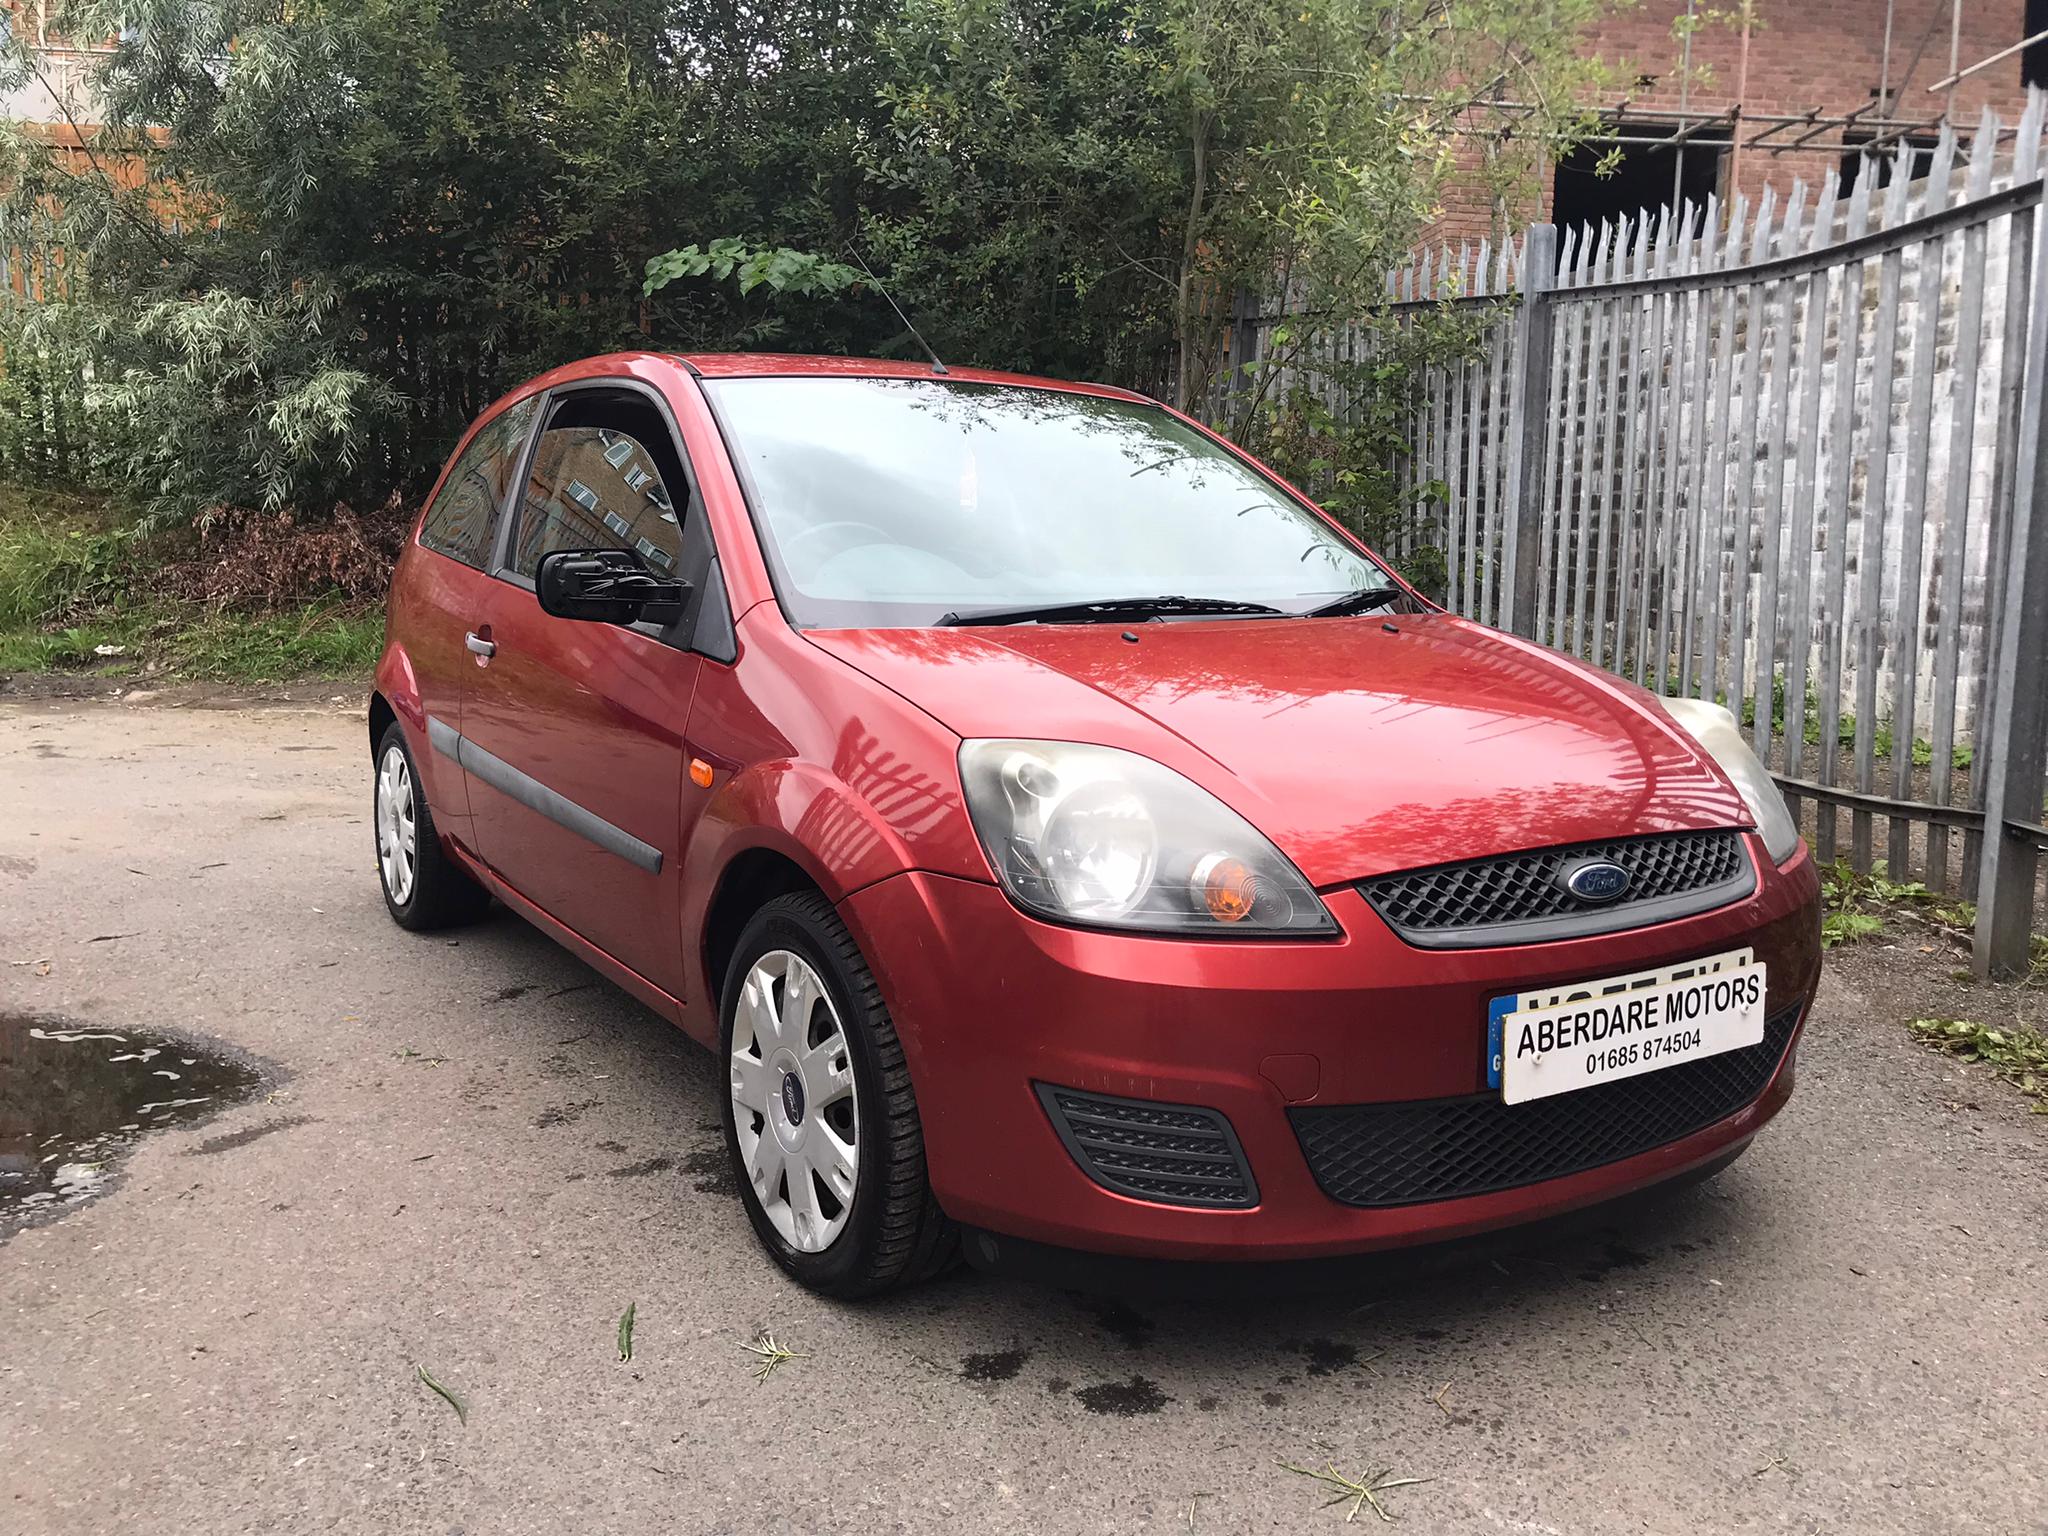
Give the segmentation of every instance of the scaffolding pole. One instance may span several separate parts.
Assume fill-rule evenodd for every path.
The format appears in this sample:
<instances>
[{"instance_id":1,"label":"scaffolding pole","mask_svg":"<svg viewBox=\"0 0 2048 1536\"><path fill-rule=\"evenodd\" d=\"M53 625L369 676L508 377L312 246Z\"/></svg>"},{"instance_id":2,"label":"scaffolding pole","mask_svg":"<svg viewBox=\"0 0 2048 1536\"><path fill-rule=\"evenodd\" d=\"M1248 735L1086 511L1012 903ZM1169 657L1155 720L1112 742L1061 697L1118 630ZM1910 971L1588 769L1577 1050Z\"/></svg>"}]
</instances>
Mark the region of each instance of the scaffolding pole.
<instances>
[{"instance_id":1,"label":"scaffolding pole","mask_svg":"<svg viewBox=\"0 0 2048 1536\"><path fill-rule=\"evenodd\" d=\"M1952 91L1959 82L2034 45L2048 41L2048 30L2043 30L1955 72L1948 78L1926 88L1931 93L1937 93L1945 89Z\"/></svg>"}]
</instances>

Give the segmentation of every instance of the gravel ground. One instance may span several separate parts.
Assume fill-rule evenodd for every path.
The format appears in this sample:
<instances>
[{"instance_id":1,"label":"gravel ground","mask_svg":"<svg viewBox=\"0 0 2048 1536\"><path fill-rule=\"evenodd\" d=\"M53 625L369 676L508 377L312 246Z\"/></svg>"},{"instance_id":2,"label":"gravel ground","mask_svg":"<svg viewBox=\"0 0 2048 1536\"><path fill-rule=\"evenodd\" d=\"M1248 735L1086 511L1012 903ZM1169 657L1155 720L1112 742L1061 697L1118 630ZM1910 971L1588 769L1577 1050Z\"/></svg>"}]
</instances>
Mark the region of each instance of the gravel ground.
<instances>
[{"instance_id":1,"label":"gravel ground","mask_svg":"<svg viewBox=\"0 0 2048 1536\"><path fill-rule=\"evenodd\" d=\"M1948 942L1908 927L1833 958L1789 1110L1727 1174L1596 1231L1531 1241L1419 1282L1366 1269L1343 1294L1101 1299L970 1273L857 1308L818 1302L760 1257L724 1172L711 1059L530 929L504 915L452 939L405 936L383 914L369 864L368 763L357 704L329 685L253 706L215 694L0 701L0 1012L185 1035L257 1064L265 1081L244 1103L141 1139L99 1197L0 1239L0 1532L174 1532L1293 1531L1342 1523L1283 1461L1428 1480L1384 1495L1407 1532L2047 1532L2048 1119L1987 1073L1912 1045L1902 1021L1929 1012L2040 1019L2039 993L1960 986ZM766 1327L798 1354L764 1381L743 1345ZM467 1423L416 1378L420 1364L466 1401ZM617 1320L636 1304L633 1360L617 1359Z\"/></svg>"}]
</instances>

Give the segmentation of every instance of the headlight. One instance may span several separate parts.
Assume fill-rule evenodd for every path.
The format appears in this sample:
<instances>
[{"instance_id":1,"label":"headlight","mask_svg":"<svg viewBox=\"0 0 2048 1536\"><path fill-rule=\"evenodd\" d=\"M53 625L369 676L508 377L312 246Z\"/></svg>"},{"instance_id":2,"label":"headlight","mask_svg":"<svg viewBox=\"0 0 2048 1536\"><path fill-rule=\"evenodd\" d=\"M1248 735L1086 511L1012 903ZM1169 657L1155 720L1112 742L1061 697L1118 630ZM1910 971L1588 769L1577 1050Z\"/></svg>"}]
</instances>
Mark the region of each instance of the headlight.
<instances>
[{"instance_id":1,"label":"headlight","mask_svg":"<svg viewBox=\"0 0 2048 1536\"><path fill-rule=\"evenodd\" d=\"M1676 722L1687 730L1730 776L1750 809L1773 863L1782 863L1796 851L1800 833L1772 776L1743 739L1734 715L1719 705L1692 698L1669 698L1661 701Z\"/></svg>"},{"instance_id":2,"label":"headlight","mask_svg":"<svg viewBox=\"0 0 2048 1536\"><path fill-rule=\"evenodd\" d=\"M1106 928L1214 936L1262 936L1334 932L1336 925L1304 878L1274 846L1239 815L1181 775L1145 757L1108 747L1043 741L982 739L962 743L960 765L970 819L1006 892L1022 909L1058 921Z\"/></svg>"}]
</instances>

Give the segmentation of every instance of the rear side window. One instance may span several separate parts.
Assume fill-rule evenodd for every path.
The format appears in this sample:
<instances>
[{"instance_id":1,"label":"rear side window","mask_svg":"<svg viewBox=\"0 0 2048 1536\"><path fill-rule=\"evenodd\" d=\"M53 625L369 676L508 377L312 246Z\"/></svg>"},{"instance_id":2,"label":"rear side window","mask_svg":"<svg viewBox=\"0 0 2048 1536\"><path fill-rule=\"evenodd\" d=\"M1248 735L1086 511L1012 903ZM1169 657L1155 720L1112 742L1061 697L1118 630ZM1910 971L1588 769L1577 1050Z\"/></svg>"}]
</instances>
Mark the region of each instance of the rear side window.
<instances>
[{"instance_id":1,"label":"rear side window","mask_svg":"<svg viewBox=\"0 0 2048 1536\"><path fill-rule=\"evenodd\" d=\"M481 427L448 474L424 519L419 541L428 548L479 569L486 567L492 543L494 514L502 502L538 405L530 399L509 407Z\"/></svg>"},{"instance_id":2,"label":"rear side window","mask_svg":"<svg viewBox=\"0 0 2048 1536\"><path fill-rule=\"evenodd\" d=\"M640 397L585 394L562 401L553 412L535 450L506 558L508 570L531 581L543 556L554 551L602 548L631 550L656 573L676 573L682 558L682 520L689 507L688 485L665 424L653 406Z\"/></svg>"}]
</instances>

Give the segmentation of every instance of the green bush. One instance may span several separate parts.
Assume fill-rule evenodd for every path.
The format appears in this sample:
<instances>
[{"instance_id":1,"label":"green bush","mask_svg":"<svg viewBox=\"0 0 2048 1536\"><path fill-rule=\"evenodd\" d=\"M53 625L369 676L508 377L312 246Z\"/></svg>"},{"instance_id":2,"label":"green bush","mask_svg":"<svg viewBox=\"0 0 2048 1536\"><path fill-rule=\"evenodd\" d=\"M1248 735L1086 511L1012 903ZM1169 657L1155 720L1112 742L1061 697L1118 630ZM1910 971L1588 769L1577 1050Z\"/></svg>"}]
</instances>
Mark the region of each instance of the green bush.
<instances>
[{"instance_id":1,"label":"green bush","mask_svg":"<svg viewBox=\"0 0 2048 1536\"><path fill-rule=\"evenodd\" d=\"M1265 388L1274 371L1258 367L1234 428L1241 441L1397 565L1408 580L1429 595L1441 598L1450 577L1444 549L1423 537L1396 548L1396 534L1421 532L1415 512L1440 516L1450 493L1441 481L1410 483L1401 468L1412 446L1412 413L1426 369L1452 366L1479 355L1486 330L1499 317L1475 316L1444 306L1401 323L1376 328L1376 350L1363 361L1299 358L1290 366L1302 381L1277 398L1269 398ZM1292 340L1284 325L1275 336L1275 347L1284 352Z\"/></svg>"},{"instance_id":2,"label":"green bush","mask_svg":"<svg viewBox=\"0 0 2048 1536\"><path fill-rule=\"evenodd\" d=\"M1511 180L1592 121L1574 108L1603 76L1577 34L1610 0L1464 0L1448 9L1431 0L844 0L831 6L689 0L213 0L73 0L60 20L67 35L120 39L91 65L103 122L84 157L31 124L0 127L0 246L46 277L38 301L0 322L0 471L94 480L124 494L158 527L226 507L322 516L338 504L369 510L415 496L466 423L505 388L566 358L626 348L750 348L917 355L904 324L845 257L860 252L946 359L1131 383L1194 405L1204 398L1236 292L1285 290L1312 313L1353 316L1371 309L1385 267L1434 216L1461 137L1491 131L1487 171ZM38 60L22 38L0 47L0 88L27 84Z\"/></svg>"}]
</instances>

